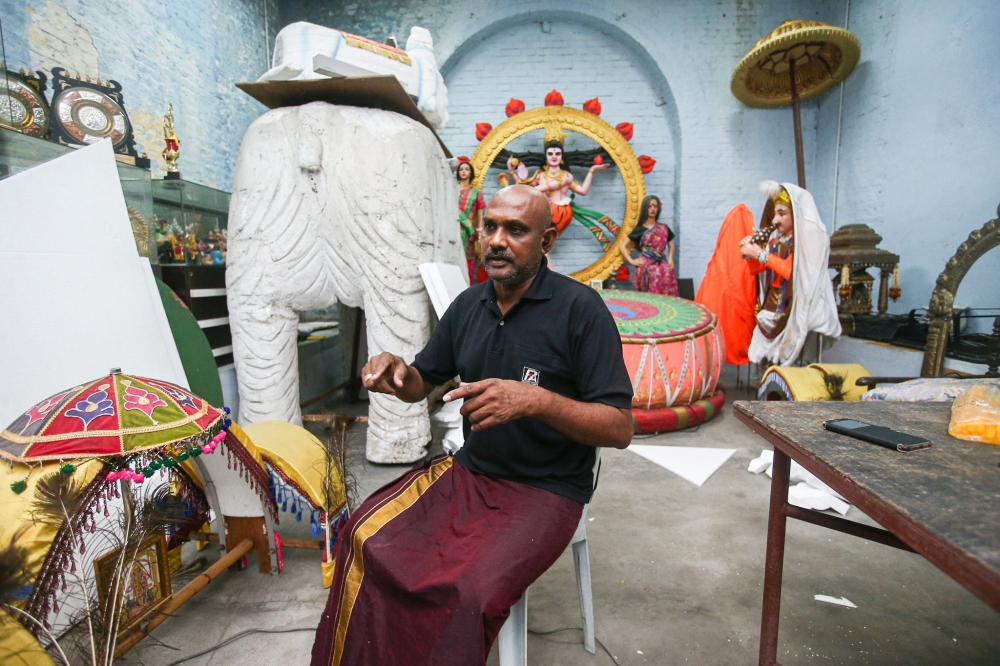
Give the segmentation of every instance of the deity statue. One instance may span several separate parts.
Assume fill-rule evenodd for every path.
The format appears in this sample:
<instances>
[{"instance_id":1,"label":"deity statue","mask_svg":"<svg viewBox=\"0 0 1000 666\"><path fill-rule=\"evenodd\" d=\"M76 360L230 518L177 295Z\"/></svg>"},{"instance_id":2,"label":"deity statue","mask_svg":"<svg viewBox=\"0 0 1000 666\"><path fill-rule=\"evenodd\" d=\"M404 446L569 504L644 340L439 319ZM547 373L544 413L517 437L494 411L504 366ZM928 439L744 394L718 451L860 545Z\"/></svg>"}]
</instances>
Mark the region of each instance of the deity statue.
<instances>
[{"instance_id":1,"label":"deity statue","mask_svg":"<svg viewBox=\"0 0 1000 666\"><path fill-rule=\"evenodd\" d=\"M163 129L165 145L162 155L167 164L165 179L180 179L181 177L177 164L180 142L174 131L174 119L172 103L168 103L168 113L163 117Z\"/></svg>"},{"instance_id":2,"label":"deity statue","mask_svg":"<svg viewBox=\"0 0 1000 666\"><path fill-rule=\"evenodd\" d=\"M638 291L670 296L679 296L679 290L674 265L675 233L664 223L658 221L663 206L658 196L649 195L643 200L639 217L639 223L629 235L627 242L622 244L619 248L624 260L635 267L632 278L632 282ZM633 247L638 250L639 256L636 260L630 256Z\"/></svg>"},{"instance_id":3,"label":"deity statue","mask_svg":"<svg viewBox=\"0 0 1000 666\"><path fill-rule=\"evenodd\" d=\"M786 365L795 361L801 351L808 333L813 332L835 338L842 333L832 288L828 275L829 239L812 196L808 191L791 184L766 181L761 184L761 191L768 197L758 233L743 239L740 243L740 253L750 261L752 274L757 275L756 327L749 348L749 359L757 363L768 361L773 364Z\"/></svg>"},{"instance_id":4,"label":"deity statue","mask_svg":"<svg viewBox=\"0 0 1000 666\"><path fill-rule=\"evenodd\" d=\"M462 244L465 252L471 285L481 280L476 279L479 272L476 268L482 258L478 256L478 234L482 221L482 212L486 206L484 198L480 190L472 185L476 172L466 156L457 157L459 164L455 174L460 186L459 209L459 220L461 231Z\"/></svg>"},{"instance_id":5,"label":"deity statue","mask_svg":"<svg viewBox=\"0 0 1000 666\"><path fill-rule=\"evenodd\" d=\"M529 184L545 194L549 201L554 223L560 235L574 218L573 202L569 192L584 196L589 192L593 179L594 172L606 169L611 165L596 161L589 169L588 173L582 184L575 181L571 172L566 168L563 160L564 152L564 139L566 135L558 124L551 124L546 127L543 147L544 151L545 167L537 170L529 178L526 165L512 156L508 158L507 165L508 171L518 184Z\"/></svg>"}]
</instances>

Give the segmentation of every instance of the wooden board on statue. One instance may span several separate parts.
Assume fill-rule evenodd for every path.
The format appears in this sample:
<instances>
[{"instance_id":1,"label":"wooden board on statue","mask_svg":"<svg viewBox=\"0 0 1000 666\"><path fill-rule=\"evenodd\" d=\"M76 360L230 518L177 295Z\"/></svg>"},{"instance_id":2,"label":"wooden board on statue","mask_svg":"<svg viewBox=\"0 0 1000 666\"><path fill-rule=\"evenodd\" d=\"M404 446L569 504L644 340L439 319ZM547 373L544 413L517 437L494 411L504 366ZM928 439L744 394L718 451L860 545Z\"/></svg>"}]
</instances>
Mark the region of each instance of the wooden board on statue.
<instances>
[{"instance_id":1,"label":"wooden board on statue","mask_svg":"<svg viewBox=\"0 0 1000 666\"><path fill-rule=\"evenodd\" d=\"M451 158L452 154L393 74L307 80L251 82L236 83L237 87L270 109L303 105L311 102L322 101L333 104L381 109L395 112L415 120L429 129L438 141L447 157Z\"/></svg>"}]
</instances>

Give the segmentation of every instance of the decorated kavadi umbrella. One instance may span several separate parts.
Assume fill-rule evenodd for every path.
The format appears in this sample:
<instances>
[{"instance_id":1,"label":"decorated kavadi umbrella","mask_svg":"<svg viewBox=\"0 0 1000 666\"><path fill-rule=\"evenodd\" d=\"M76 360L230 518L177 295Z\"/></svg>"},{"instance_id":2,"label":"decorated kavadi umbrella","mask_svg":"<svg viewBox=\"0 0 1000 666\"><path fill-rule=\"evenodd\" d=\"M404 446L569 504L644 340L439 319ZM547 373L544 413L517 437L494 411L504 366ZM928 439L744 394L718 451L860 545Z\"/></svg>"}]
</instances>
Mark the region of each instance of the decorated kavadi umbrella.
<instances>
[{"instance_id":1,"label":"decorated kavadi umbrella","mask_svg":"<svg viewBox=\"0 0 1000 666\"><path fill-rule=\"evenodd\" d=\"M191 458L211 453L224 442L228 454L267 505L274 505L267 494L267 477L259 464L230 430L238 428L228 417L228 408L217 409L186 390L168 382L123 374L114 368L110 374L51 396L28 410L0 433L0 457L19 464L60 461L62 473L71 474L82 461L99 459L107 466L106 481L113 482L119 480L141 483L152 473L164 467L172 468ZM23 491L27 486L16 482L10 485L15 492Z\"/></svg>"},{"instance_id":2,"label":"decorated kavadi umbrella","mask_svg":"<svg viewBox=\"0 0 1000 666\"><path fill-rule=\"evenodd\" d=\"M740 62L732 74L731 90L738 99L752 107L774 108L791 104L793 108L796 156L799 187L806 188L799 102L816 96L841 82L852 72L860 57L860 42L850 31L821 22L809 20L790 20L784 22L757 43L753 49Z\"/></svg>"},{"instance_id":3,"label":"decorated kavadi umbrella","mask_svg":"<svg viewBox=\"0 0 1000 666\"><path fill-rule=\"evenodd\" d=\"M108 502L121 495L118 482L140 484L159 470L174 473L191 464L187 460L212 453L222 444L230 465L253 488L276 521L278 509L269 494L267 473L248 447L252 447L244 432L228 418L229 408L215 409L201 398L180 387L164 381L126 375L114 368L110 374L61 392L31 407L0 433L0 457L10 462L1 478L16 495L32 488L50 470L73 475L86 486L79 506L55 535L43 534L52 544L38 569L30 597L25 601L25 610L36 617L47 617L59 588L65 589L65 572L76 567L68 553L71 533L94 532L96 512L108 513Z\"/></svg>"}]
</instances>

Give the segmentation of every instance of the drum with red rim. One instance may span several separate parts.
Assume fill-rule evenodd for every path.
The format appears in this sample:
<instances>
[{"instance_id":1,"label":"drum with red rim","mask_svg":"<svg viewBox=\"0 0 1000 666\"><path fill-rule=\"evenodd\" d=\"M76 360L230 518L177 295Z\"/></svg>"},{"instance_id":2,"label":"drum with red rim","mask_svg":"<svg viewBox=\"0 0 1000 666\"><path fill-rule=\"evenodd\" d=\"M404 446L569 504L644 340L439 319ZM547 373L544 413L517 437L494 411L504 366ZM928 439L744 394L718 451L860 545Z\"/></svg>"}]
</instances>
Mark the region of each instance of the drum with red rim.
<instances>
[{"instance_id":1,"label":"drum with red rim","mask_svg":"<svg viewBox=\"0 0 1000 666\"><path fill-rule=\"evenodd\" d=\"M633 387L633 413L637 432L659 432L693 426L713 417L723 403L722 394L716 387L725 355L724 340L715 315L702 305L685 299L638 292L620 291L602 291L602 295L617 324L623 345L623 354Z\"/></svg>"}]
</instances>

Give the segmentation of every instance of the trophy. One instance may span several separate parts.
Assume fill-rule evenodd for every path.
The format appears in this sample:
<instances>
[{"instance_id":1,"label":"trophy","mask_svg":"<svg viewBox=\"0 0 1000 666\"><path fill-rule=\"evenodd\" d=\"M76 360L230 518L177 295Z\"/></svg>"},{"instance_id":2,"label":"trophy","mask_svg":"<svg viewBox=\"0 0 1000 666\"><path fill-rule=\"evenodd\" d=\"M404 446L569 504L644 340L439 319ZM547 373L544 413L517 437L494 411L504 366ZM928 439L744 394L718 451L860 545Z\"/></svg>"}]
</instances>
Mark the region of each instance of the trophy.
<instances>
[{"instance_id":1,"label":"trophy","mask_svg":"<svg viewBox=\"0 0 1000 666\"><path fill-rule=\"evenodd\" d=\"M168 103L168 111L163 120L163 129L165 145L162 155L167 164L165 179L172 180L179 180L181 177L177 164L180 142L174 131L174 119L172 103Z\"/></svg>"}]
</instances>

